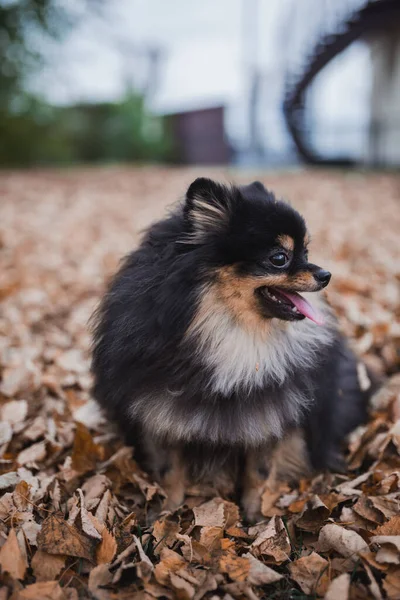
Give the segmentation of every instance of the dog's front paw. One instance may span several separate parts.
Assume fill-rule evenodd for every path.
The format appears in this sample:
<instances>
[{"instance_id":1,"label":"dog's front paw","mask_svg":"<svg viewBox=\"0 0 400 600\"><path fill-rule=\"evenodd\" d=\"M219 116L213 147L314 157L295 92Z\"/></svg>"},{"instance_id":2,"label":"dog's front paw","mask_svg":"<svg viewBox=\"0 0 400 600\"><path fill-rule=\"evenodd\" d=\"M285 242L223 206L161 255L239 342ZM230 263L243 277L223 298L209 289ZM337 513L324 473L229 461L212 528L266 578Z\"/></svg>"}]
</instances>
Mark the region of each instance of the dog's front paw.
<instances>
[{"instance_id":1,"label":"dog's front paw","mask_svg":"<svg viewBox=\"0 0 400 600\"><path fill-rule=\"evenodd\" d=\"M262 489L257 488L253 488L246 491L243 495L241 501L242 506L244 515L246 521L252 524L260 521L264 519L264 518L261 512L261 503Z\"/></svg>"}]
</instances>

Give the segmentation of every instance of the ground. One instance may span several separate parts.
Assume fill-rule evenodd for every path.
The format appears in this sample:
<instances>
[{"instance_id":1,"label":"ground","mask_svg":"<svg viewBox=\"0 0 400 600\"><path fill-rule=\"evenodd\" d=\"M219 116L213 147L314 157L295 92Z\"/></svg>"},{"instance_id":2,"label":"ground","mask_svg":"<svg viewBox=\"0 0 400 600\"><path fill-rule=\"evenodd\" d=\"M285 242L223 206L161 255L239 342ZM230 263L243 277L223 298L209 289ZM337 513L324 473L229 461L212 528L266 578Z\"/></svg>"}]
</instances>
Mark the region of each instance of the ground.
<instances>
[{"instance_id":1,"label":"ground","mask_svg":"<svg viewBox=\"0 0 400 600\"><path fill-rule=\"evenodd\" d=\"M141 229L164 213L166 207L182 196L190 181L203 172L193 170L114 167L63 171L5 172L0 175L0 588L0 600L51 599L178 598L325 598L331 599L400 598L400 348L400 175L333 172L251 173L213 171L214 177L245 182L257 178L295 205L305 215L312 235L311 258L334 273L327 297L337 311L342 329L348 334L357 353L386 380L383 390L372 400L370 423L354 433L349 442L347 474L324 474L274 494L266 490L262 498L264 521L250 528L242 524L240 510L230 499L218 498L213 490L192 489L185 505L173 514L162 513L163 490L138 468L130 449L123 447L116 432L102 417L90 394L88 320L120 258L136 244ZM363 387L370 383L362 367L358 376Z\"/></svg>"}]
</instances>

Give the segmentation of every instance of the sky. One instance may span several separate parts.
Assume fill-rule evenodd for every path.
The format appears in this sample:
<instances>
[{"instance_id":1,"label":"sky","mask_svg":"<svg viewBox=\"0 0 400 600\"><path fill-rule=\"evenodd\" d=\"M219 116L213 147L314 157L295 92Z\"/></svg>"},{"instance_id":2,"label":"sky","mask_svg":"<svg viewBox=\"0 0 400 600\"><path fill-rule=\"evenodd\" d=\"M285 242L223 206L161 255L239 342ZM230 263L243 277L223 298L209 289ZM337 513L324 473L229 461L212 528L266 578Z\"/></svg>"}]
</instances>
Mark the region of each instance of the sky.
<instances>
[{"instance_id":1,"label":"sky","mask_svg":"<svg viewBox=\"0 0 400 600\"><path fill-rule=\"evenodd\" d=\"M228 135L235 144L245 146L248 140L247 101L251 70L256 64L261 74L262 89L259 110L259 126L267 145L278 152L284 150L288 140L281 113L282 89L287 61L300 62L313 25L310 10L299 10L299 1L290 0L104 0L99 10L84 11L80 0L58 0L79 17L78 22L61 43L43 39L37 40L47 56L47 65L31 80L31 87L56 104L69 104L82 101L116 100L124 94L128 82L140 88L144 85L147 65L143 48L156 48L162 53L156 87L149 99L149 106L159 114L222 103L227 106L226 117ZM369 51L364 44L355 44L319 75L311 100L312 119L329 125L317 129L315 143L323 148L337 144L338 129L347 130L347 143L344 134L339 135L351 151L359 152L366 140L360 132L367 127L370 86ZM320 0L302 0L302 8L317 6ZM350 135L347 123L351 123L355 133Z\"/></svg>"}]
</instances>

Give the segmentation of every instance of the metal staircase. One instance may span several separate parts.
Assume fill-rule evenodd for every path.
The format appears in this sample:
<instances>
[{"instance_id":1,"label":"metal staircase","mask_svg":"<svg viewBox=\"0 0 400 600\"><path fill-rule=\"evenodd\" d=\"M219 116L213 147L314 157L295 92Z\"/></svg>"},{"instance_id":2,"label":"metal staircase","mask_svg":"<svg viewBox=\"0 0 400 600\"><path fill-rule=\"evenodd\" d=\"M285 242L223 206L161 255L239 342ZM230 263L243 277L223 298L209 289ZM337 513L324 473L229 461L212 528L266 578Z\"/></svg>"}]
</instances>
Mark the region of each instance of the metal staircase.
<instances>
[{"instance_id":1,"label":"metal staircase","mask_svg":"<svg viewBox=\"0 0 400 600\"><path fill-rule=\"evenodd\" d=\"M367 39L389 28L392 23L400 23L400 0L370 0L362 6L346 15L336 23L336 29L330 31L321 26L319 30L319 38L305 58L304 67L299 74L289 67L286 77L285 92L283 111L288 128L300 156L308 163L317 164L346 165L354 162L344 157L323 157L312 147L306 125L305 111L306 105L306 94L315 78L325 67L331 61L358 39ZM336 7L341 5L338 1Z\"/></svg>"}]
</instances>

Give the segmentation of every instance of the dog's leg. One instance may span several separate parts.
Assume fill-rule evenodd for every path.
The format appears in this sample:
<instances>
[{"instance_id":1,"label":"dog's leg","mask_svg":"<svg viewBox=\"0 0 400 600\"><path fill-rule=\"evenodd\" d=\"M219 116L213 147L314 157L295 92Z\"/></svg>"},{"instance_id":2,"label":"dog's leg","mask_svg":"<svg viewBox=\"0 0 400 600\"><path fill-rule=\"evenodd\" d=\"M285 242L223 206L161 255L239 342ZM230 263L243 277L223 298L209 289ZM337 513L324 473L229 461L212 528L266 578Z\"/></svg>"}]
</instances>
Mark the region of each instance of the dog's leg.
<instances>
[{"instance_id":1,"label":"dog's leg","mask_svg":"<svg viewBox=\"0 0 400 600\"><path fill-rule=\"evenodd\" d=\"M167 460L162 470L160 480L161 480L161 484L167 495L164 505L164 509L172 511L174 510L183 504L187 482L187 476L186 469L179 452L176 450L170 450L168 453Z\"/></svg>"},{"instance_id":2,"label":"dog's leg","mask_svg":"<svg viewBox=\"0 0 400 600\"><path fill-rule=\"evenodd\" d=\"M255 522L262 519L261 508L261 497L266 485L267 479L269 474L272 451L271 445L254 450L250 450L246 455L245 468L242 483L242 493L241 502L246 519L251 522Z\"/></svg>"},{"instance_id":3,"label":"dog's leg","mask_svg":"<svg viewBox=\"0 0 400 600\"><path fill-rule=\"evenodd\" d=\"M248 452L246 459L246 467L243 481L242 504L247 520L254 522L263 518L261 512L261 497L266 488L275 492L283 482L294 482L304 477L309 476L312 470L308 456L308 452L302 429L294 429L283 438L274 444L270 444L262 448Z\"/></svg>"},{"instance_id":4,"label":"dog's leg","mask_svg":"<svg viewBox=\"0 0 400 600\"><path fill-rule=\"evenodd\" d=\"M309 476L312 471L306 443L304 437L304 432L300 429L294 429L287 434L284 438L277 443L272 454L270 469L267 481L268 488L272 490L277 489L282 482L295 482L305 477Z\"/></svg>"}]
</instances>

